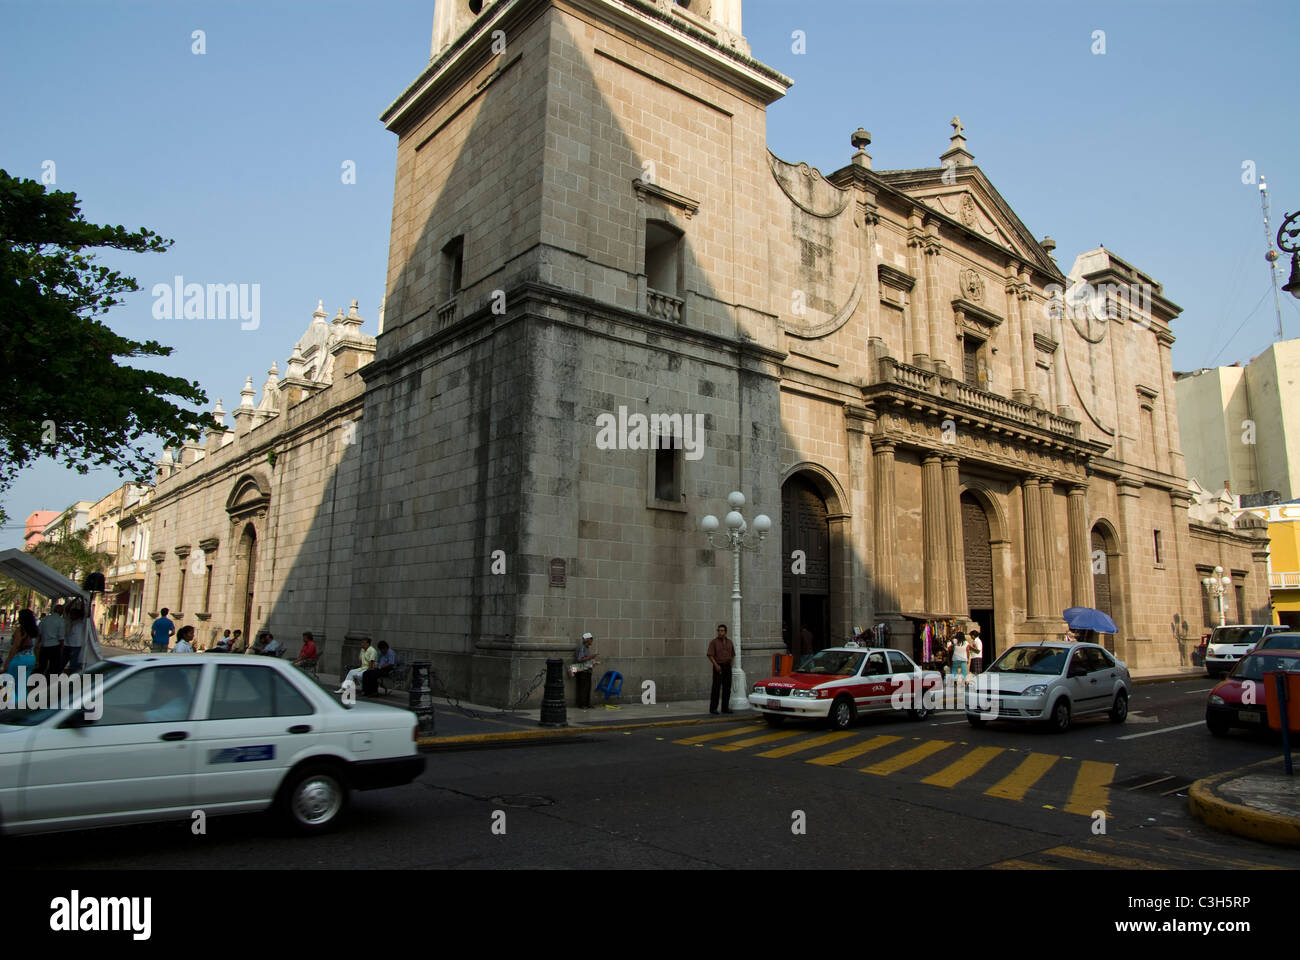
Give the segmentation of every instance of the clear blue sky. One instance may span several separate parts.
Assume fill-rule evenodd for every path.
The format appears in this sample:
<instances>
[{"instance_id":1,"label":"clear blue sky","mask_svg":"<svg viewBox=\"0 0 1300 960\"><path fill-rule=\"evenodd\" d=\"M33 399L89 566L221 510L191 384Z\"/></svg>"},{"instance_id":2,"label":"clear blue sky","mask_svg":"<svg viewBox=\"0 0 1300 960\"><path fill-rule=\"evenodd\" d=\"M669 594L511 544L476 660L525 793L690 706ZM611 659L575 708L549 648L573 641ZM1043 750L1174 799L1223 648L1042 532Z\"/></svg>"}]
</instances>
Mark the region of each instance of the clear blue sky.
<instances>
[{"instance_id":1,"label":"clear blue sky","mask_svg":"<svg viewBox=\"0 0 1300 960\"><path fill-rule=\"evenodd\" d=\"M1053 235L1065 269L1077 253L1102 243L1158 280L1185 312L1175 324L1174 366L1184 369L1248 359L1271 343L1275 326L1257 187L1242 183L1242 162L1250 159L1269 180L1275 230L1284 212L1300 208L1300 140L1292 50L1300 31L1300 3L1070 0L971 3L745 0L744 27L755 56L794 78L794 87L769 112L769 146L777 155L829 171L849 162L849 134L861 124L871 131L876 169L936 166L959 113L975 159L1036 236ZM176 347L160 368L198 382L230 411L247 375L259 389L273 360L281 367L320 298L332 315L355 297L372 334L385 280L396 144L377 116L428 62L434 0L227 0L223 2L0 2L0 168L39 180L44 160L55 161L58 188L78 192L88 220L152 229L177 241L169 253L104 259L136 276L142 291L107 318L120 333ZM262 325L244 332L236 321L156 321L149 289L178 275L199 283L260 283ZM110 471L82 477L47 461L28 471L3 500L12 518L104 495L119 482ZM1300 336L1298 301L1282 294L1287 337ZM0 531L0 548L21 544L21 527ZM205 30L206 54L192 54L192 31ZM1106 54L1092 54L1094 30L1105 30ZM342 183L343 162L355 162L356 184ZM805 32L806 53L792 51L795 30Z\"/></svg>"}]
</instances>

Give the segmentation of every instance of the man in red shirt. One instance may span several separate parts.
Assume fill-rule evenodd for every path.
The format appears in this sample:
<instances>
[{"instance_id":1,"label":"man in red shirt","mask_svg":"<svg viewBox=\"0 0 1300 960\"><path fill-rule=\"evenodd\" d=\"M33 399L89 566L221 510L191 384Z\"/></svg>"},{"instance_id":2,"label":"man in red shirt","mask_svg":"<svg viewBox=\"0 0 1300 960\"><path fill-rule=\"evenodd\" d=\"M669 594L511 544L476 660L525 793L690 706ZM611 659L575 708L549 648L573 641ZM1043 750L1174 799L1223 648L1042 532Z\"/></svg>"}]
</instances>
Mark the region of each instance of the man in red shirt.
<instances>
[{"instance_id":1,"label":"man in red shirt","mask_svg":"<svg viewBox=\"0 0 1300 960\"><path fill-rule=\"evenodd\" d=\"M732 666L734 658L734 646L727 634L726 624L718 624L716 636L710 641L706 655L713 667L713 673L710 700L710 714L718 714L719 696L721 692L722 713L731 713L730 702L732 679Z\"/></svg>"},{"instance_id":2,"label":"man in red shirt","mask_svg":"<svg viewBox=\"0 0 1300 960\"><path fill-rule=\"evenodd\" d=\"M301 666L305 664L316 660L318 656L317 649L311 632L307 631L302 634L303 644L298 658L293 662L295 666Z\"/></svg>"}]
</instances>

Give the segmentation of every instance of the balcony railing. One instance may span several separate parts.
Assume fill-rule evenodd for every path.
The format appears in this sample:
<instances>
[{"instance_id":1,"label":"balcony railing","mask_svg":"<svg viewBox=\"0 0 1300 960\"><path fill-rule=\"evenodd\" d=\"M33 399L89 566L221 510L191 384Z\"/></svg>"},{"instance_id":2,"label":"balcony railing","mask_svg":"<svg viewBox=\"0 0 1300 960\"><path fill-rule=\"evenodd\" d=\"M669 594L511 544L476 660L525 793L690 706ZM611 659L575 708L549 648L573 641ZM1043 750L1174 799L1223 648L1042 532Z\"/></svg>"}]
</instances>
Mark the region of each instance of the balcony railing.
<instances>
[{"instance_id":1,"label":"balcony railing","mask_svg":"<svg viewBox=\"0 0 1300 960\"><path fill-rule=\"evenodd\" d=\"M1300 571L1284 571L1282 572L1273 572L1269 574L1269 584L1271 589L1284 589L1289 588L1300 589Z\"/></svg>"},{"instance_id":2,"label":"balcony railing","mask_svg":"<svg viewBox=\"0 0 1300 960\"><path fill-rule=\"evenodd\" d=\"M441 330L455 322L457 316L458 300L453 298L438 308L436 314L436 330Z\"/></svg>"},{"instance_id":3,"label":"balcony railing","mask_svg":"<svg viewBox=\"0 0 1300 960\"><path fill-rule=\"evenodd\" d=\"M1081 438L1081 426L1078 422L1053 414L1048 411L981 390L961 381L942 377L938 374L899 362L890 356L880 359L880 377L882 381L955 401L997 417L1022 423L1075 439Z\"/></svg>"},{"instance_id":4,"label":"balcony railing","mask_svg":"<svg viewBox=\"0 0 1300 960\"><path fill-rule=\"evenodd\" d=\"M677 323L681 323L684 300L659 291L647 288L647 311L651 316Z\"/></svg>"}]
</instances>

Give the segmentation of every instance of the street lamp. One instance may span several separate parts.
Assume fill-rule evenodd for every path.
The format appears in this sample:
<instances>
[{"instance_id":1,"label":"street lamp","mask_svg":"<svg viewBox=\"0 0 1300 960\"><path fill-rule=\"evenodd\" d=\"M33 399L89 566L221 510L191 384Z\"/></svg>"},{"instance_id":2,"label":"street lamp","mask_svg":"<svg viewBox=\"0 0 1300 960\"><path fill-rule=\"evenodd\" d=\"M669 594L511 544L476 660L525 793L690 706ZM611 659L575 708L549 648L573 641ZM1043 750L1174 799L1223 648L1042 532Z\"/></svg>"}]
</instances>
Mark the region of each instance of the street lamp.
<instances>
[{"instance_id":1,"label":"street lamp","mask_svg":"<svg viewBox=\"0 0 1300 960\"><path fill-rule=\"evenodd\" d=\"M734 490L727 498L731 511L722 519L727 531L719 533L720 522L716 516L708 515L702 518L701 527L711 545L719 549L730 549L733 554L732 635L735 655L733 661L730 709L736 711L748 709L747 684L742 666L741 643L741 599L740 558L742 549L757 550L771 528L772 520L763 513L754 518L754 533L748 533L748 525L740 511L746 502L743 493ZM753 539L756 532L757 542Z\"/></svg>"},{"instance_id":2,"label":"street lamp","mask_svg":"<svg viewBox=\"0 0 1300 960\"><path fill-rule=\"evenodd\" d=\"M1282 287L1295 298L1300 299L1300 211L1288 215L1280 227L1277 236L1277 245L1280 250L1291 254L1291 272L1287 283Z\"/></svg>"},{"instance_id":3,"label":"street lamp","mask_svg":"<svg viewBox=\"0 0 1300 960\"><path fill-rule=\"evenodd\" d=\"M1202 582L1210 596L1218 599L1218 604L1220 621L1219 626L1224 627L1225 621L1224 596L1232 583L1231 578L1225 575L1222 566L1215 566L1213 576L1204 578Z\"/></svg>"}]
</instances>

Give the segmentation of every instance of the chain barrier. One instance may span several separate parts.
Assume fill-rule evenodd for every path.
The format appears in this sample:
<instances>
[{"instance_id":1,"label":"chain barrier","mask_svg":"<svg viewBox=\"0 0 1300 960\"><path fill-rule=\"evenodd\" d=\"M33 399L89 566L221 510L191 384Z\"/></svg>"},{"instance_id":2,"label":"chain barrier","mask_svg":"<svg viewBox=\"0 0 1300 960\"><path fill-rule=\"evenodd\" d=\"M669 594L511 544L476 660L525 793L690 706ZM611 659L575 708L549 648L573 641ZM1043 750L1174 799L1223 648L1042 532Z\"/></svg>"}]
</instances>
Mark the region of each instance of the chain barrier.
<instances>
[{"instance_id":1,"label":"chain barrier","mask_svg":"<svg viewBox=\"0 0 1300 960\"><path fill-rule=\"evenodd\" d=\"M465 715L477 719L487 719L487 716L463 705L457 697L447 689L435 670L430 670L430 682L436 696L448 701L448 705ZM514 713L523 705L537 688L545 681L546 670L544 667L536 676L527 690L511 705L499 712Z\"/></svg>"}]
</instances>

